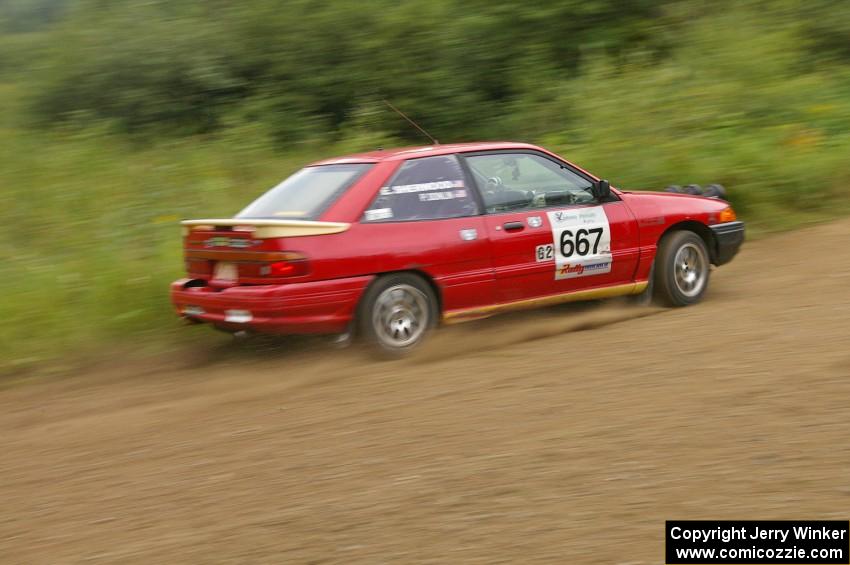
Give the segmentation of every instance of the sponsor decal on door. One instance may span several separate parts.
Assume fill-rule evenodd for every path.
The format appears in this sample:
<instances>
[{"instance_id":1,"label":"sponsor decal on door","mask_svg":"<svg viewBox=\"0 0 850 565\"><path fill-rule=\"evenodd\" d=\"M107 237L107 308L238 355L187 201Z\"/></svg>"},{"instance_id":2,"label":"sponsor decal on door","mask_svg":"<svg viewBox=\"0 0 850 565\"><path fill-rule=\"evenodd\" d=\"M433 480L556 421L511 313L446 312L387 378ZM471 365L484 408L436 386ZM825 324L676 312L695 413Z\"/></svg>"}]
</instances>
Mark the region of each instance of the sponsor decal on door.
<instances>
[{"instance_id":1,"label":"sponsor decal on door","mask_svg":"<svg viewBox=\"0 0 850 565\"><path fill-rule=\"evenodd\" d=\"M612 261L610 224L602 206L547 212L552 231L556 280L566 279L607 273L611 271ZM539 247L536 251L538 260L546 260L540 258Z\"/></svg>"}]
</instances>

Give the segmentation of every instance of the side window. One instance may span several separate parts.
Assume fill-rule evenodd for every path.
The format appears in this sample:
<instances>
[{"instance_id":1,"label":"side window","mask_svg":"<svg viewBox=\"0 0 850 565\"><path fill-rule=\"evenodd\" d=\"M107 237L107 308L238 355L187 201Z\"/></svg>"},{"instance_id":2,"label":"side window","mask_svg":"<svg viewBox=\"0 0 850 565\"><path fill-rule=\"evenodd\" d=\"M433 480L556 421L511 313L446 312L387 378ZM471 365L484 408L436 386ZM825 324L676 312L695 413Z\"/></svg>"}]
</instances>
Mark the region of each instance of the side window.
<instances>
[{"instance_id":1,"label":"side window","mask_svg":"<svg viewBox=\"0 0 850 565\"><path fill-rule=\"evenodd\" d=\"M589 203L594 201L591 191L591 182L552 160L538 155L525 153L508 154L502 153L494 153L467 157L467 161L481 190L486 209L488 213L533 208L542 208L561 205Z\"/></svg>"},{"instance_id":2,"label":"side window","mask_svg":"<svg viewBox=\"0 0 850 565\"><path fill-rule=\"evenodd\" d=\"M389 183L380 189L378 196L365 212L363 220L369 222L403 221L453 218L478 214L478 206L471 188L466 186L464 172L457 158L452 155L412 159L404 162Z\"/></svg>"}]
</instances>

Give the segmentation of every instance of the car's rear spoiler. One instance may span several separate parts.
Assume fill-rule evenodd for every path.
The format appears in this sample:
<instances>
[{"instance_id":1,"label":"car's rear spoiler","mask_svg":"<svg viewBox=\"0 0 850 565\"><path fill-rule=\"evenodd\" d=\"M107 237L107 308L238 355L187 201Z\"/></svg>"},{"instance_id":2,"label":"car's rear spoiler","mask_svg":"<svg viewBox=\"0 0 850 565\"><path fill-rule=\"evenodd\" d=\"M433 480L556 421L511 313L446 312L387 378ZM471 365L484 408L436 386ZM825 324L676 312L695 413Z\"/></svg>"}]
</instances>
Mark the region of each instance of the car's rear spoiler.
<instances>
[{"instance_id":1,"label":"car's rear spoiler","mask_svg":"<svg viewBox=\"0 0 850 565\"><path fill-rule=\"evenodd\" d=\"M231 231L234 227L239 229L234 231L251 231L254 238L259 239L321 235L339 233L345 231L350 227L350 223L297 220L253 219L244 219L233 218L229 219L209 219L187 220L182 221L184 236L193 230L204 231L212 231L220 229Z\"/></svg>"}]
</instances>

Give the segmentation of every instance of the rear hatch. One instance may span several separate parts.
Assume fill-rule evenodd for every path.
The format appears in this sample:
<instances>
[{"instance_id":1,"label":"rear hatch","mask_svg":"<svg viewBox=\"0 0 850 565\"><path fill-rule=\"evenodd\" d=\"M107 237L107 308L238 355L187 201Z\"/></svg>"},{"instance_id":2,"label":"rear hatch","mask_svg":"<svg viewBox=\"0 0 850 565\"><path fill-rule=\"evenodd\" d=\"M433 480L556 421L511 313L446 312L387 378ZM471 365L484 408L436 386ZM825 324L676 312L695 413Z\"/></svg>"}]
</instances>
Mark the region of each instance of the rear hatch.
<instances>
[{"instance_id":1,"label":"rear hatch","mask_svg":"<svg viewBox=\"0 0 850 565\"><path fill-rule=\"evenodd\" d=\"M184 239L184 254L187 274L199 286L209 286L215 288L226 288L238 285L255 284L278 284L291 281L295 277L302 277L310 274L309 258L297 252L285 250L287 241L292 238L340 233L350 228L348 223L299 220L238 219L208 219L183 221Z\"/></svg>"},{"instance_id":2,"label":"rear hatch","mask_svg":"<svg viewBox=\"0 0 850 565\"><path fill-rule=\"evenodd\" d=\"M317 221L324 211L373 166L369 163L339 163L305 167L290 176L255 200L233 218L192 220L183 221L186 268L194 286L209 286L217 288L250 284L274 284L302 280L311 273L308 258L293 249L290 239L343 232L350 227L347 223Z\"/></svg>"}]
</instances>

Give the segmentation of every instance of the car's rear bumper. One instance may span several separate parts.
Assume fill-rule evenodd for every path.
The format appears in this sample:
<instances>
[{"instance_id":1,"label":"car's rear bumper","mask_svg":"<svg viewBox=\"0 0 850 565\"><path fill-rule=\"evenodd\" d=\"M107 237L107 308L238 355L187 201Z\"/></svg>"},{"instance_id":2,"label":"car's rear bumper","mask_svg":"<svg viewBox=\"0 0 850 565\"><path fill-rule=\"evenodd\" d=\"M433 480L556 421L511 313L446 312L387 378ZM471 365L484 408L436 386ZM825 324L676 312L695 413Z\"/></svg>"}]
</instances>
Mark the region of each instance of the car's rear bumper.
<instances>
[{"instance_id":1,"label":"car's rear bumper","mask_svg":"<svg viewBox=\"0 0 850 565\"><path fill-rule=\"evenodd\" d=\"M734 221L710 226L713 233L716 245L714 261L715 265L722 265L731 261L738 252L745 238L745 226L743 222L739 221Z\"/></svg>"},{"instance_id":2,"label":"car's rear bumper","mask_svg":"<svg viewBox=\"0 0 850 565\"><path fill-rule=\"evenodd\" d=\"M346 331L353 319L357 303L372 277L365 276L314 282L273 285L236 286L223 289L217 289L204 285L202 280L181 279L171 284L171 300L179 315L191 321L210 323L221 329L232 331L248 330L263 333L295 334L340 333Z\"/></svg>"}]
</instances>

